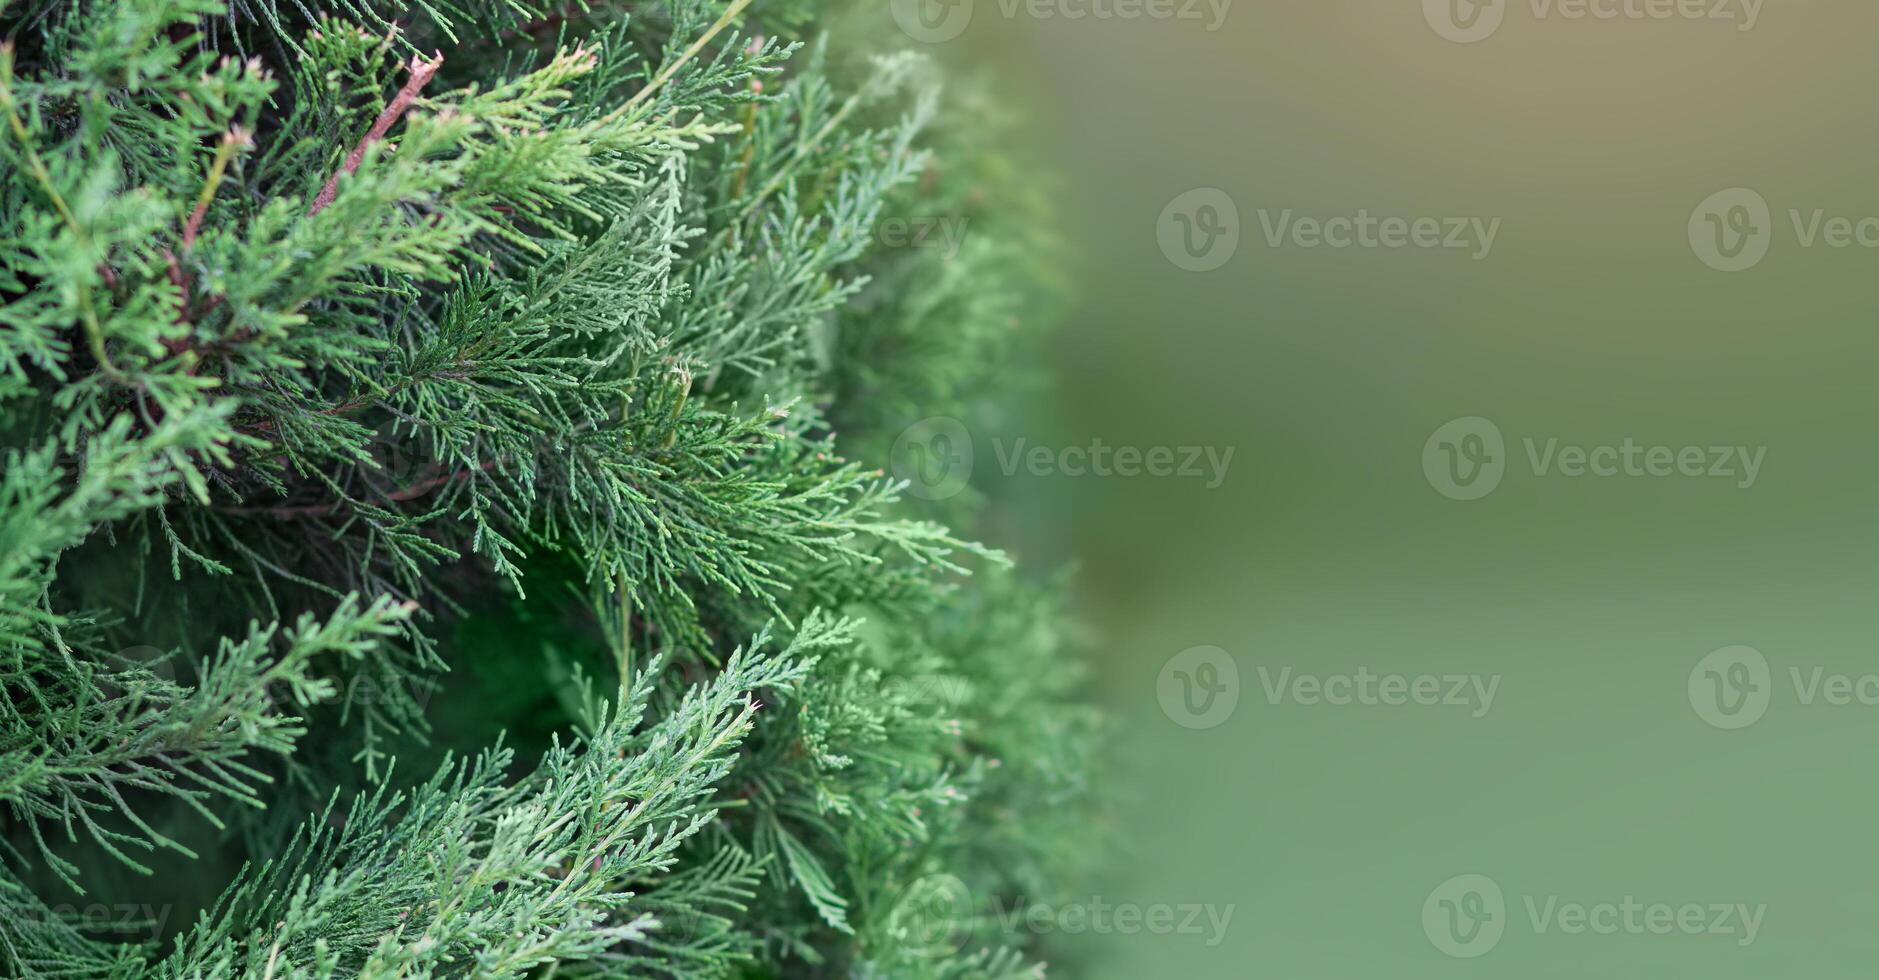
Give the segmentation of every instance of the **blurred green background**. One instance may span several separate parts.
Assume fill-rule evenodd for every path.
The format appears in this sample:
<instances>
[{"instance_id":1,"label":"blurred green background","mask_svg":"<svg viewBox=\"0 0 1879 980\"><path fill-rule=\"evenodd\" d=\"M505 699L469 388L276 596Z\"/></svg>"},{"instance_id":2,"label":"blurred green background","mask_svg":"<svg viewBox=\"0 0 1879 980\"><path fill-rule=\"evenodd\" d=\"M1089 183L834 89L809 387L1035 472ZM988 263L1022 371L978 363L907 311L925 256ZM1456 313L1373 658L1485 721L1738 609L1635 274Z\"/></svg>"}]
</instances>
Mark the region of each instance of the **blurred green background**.
<instances>
[{"instance_id":1,"label":"blurred green background","mask_svg":"<svg viewBox=\"0 0 1879 980\"><path fill-rule=\"evenodd\" d=\"M1059 397L999 433L975 432L979 483L1029 503L1031 548L1080 560L1082 609L1097 628L1100 685L1122 715L1129 853L1086 891L1106 904L1233 906L1223 933L1057 935L1105 977L1856 977L1879 948L1871 820L1879 805L1879 705L1805 705L1790 676L1879 673L1870 568L1879 548L1872 372L1879 363L1879 249L1804 247L1789 216L1879 217L1873 181L1879 4L1789 1L1731 20L1567 17L1560 6L1503 4L1493 36L1463 45L1436 30L1447 9L1415 0L1237 0L1212 32L1212 16L1124 18L1110 0L1015 7L979 0L960 37L924 46L949 63L988 67L1037 118L1035 137L1063 183L1064 227L1080 251L1075 313L1054 344ZM1259 211L1307 216L1479 217L1501 221L1491 253L1269 245ZM1766 450L1757 480L1536 475L1526 440L1575 445L1737 446ZM1226 482L1002 472L990 444L1233 447ZM1321 678L1354 673L1499 677L1492 706L1269 704L1259 668ZM1536 928L1527 905L1620 903L1765 905L1756 937L1621 929L1613 935ZM1423 475L1424 443L1451 418L1489 418L1506 438L1504 481L1481 500L1449 500ZM1717 190L1752 187L1772 208L1768 257L1744 272L1716 272L1691 247L1692 211ZM1237 207L1238 247L1218 269L1186 272L1162 253L1163 206L1193 188L1220 188ZM1500 941L1476 959L1445 955L1422 911L1440 885L1462 874L1488 875L1504 893ZM1699 659L1736 644L1766 656L1766 715L1737 731L1707 724L1688 688ZM1163 665L1201 644L1225 649L1238 670L1237 707L1213 727L1184 728Z\"/></svg>"}]
</instances>

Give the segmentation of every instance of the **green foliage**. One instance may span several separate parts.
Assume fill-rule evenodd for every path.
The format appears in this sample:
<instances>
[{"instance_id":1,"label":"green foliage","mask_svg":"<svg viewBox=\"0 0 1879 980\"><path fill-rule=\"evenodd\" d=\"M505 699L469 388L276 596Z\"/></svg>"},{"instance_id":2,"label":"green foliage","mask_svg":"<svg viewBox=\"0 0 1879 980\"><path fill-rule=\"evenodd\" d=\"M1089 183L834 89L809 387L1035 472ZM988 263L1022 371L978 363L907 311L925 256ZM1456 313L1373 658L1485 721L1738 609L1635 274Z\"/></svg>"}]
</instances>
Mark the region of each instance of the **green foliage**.
<instances>
[{"instance_id":1,"label":"green foliage","mask_svg":"<svg viewBox=\"0 0 1879 980\"><path fill-rule=\"evenodd\" d=\"M947 528L975 521L971 498L925 514L880 467L897 430L922 414L958 414L1002 389L1026 323L1049 319L1049 255L1024 173L995 146L1006 130L980 100L942 100L929 66L906 52L859 58L823 39L793 40L822 13L814 3L687 0L623 9L435 0L407 10L364 0L280 5L268 0L37 0L0 11L0 973L3 977L1036 976L1028 937L921 927L932 880L961 881L977 899L1057 889L1092 852L1091 785L1102 725L1080 698L1058 587L1026 582L999 553ZM970 237L958 253L880 247L882 220L957 212ZM180 911L124 941L70 915L75 897Z\"/></svg>"}]
</instances>

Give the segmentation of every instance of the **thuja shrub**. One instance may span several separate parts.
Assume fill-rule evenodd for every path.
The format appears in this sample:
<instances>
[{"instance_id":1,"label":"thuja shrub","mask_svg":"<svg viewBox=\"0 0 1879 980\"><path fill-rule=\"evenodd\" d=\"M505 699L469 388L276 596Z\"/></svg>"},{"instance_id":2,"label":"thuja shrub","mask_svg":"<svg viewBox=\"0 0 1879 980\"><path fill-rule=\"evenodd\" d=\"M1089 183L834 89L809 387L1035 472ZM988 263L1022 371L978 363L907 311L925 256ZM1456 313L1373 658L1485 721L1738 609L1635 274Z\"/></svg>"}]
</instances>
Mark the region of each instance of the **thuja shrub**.
<instances>
[{"instance_id":1,"label":"thuja shrub","mask_svg":"<svg viewBox=\"0 0 1879 980\"><path fill-rule=\"evenodd\" d=\"M985 543L985 499L906 500L884 457L899 430L927 414L969 418L1026 381L1015 366L1053 309L1041 204L984 89L940 93L932 68L807 3L689 0L615 6L353 0L13 0L0 11L0 808L0 975L17 977L1038 976L1036 940L988 925L993 907L1063 889L1091 853L1102 720L1084 702L1059 580L1029 575ZM905 230L944 217L966 234L926 249Z\"/></svg>"}]
</instances>

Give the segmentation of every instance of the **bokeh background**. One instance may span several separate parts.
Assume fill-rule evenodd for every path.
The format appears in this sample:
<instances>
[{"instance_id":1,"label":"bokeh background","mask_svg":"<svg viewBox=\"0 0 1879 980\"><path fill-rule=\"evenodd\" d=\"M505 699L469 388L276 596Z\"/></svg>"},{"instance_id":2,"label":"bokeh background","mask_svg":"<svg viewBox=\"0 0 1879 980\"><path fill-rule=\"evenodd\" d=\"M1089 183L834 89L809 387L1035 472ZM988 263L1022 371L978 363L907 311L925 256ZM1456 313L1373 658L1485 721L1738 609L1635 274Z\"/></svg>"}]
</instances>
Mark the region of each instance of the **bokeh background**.
<instances>
[{"instance_id":1,"label":"bokeh background","mask_svg":"<svg viewBox=\"0 0 1879 980\"><path fill-rule=\"evenodd\" d=\"M1879 538L1875 437L1879 248L1803 246L1790 216L1876 217L1879 4L1796 0L1720 7L1734 19L1569 18L1559 6L1520 0L1483 11L1501 25L1474 44L1444 37L1442 5L1412 0L1234 0L1222 17L1124 17L1112 0L1008 8L998 0L954 0L972 13L958 37L918 45L952 65L990 71L1031 114L1077 257L1074 312L1051 348L1060 389L1002 432L975 432L977 482L1028 504L1031 549L1081 562L1080 604L1096 635L1098 685L1120 714L1127 850L1088 891L1093 904L1232 906L1222 932L1053 935L1078 949L1079 977L1860 977L1879 948L1873 819L1879 808L1879 705L1804 703L1792 677L1879 673L1879 609L1870 596ZM1536 475L1522 440L1577 445L1742 446L1766 451L1757 480ZM1259 214L1500 219L1492 252L1272 246ZM1232 447L1225 482L1001 472L991 444ZM1269 704L1259 670L1322 678L1355 673L1498 677L1492 706ZM1736 934L1538 931L1527 907L1627 900L1765 907L1753 943ZM1481 500L1450 500L1424 476L1424 444L1447 421L1489 418L1506 438L1505 479ZM1754 189L1771 207L1765 260L1733 274L1706 265L1688 234L1700 202L1736 186ZM1162 251L1164 207L1196 187L1222 190L1237 210L1238 247L1216 270L1187 272ZM1448 956L1423 912L1436 889L1463 874L1487 875L1504 894L1500 940L1475 959ZM1688 687L1700 659L1739 644L1766 657L1766 714L1734 731L1709 724ZM1193 646L1220 647L1238 670L1237 705L1212 727L1185 727L1163 666Z\"/></svg>"}]
</instances>

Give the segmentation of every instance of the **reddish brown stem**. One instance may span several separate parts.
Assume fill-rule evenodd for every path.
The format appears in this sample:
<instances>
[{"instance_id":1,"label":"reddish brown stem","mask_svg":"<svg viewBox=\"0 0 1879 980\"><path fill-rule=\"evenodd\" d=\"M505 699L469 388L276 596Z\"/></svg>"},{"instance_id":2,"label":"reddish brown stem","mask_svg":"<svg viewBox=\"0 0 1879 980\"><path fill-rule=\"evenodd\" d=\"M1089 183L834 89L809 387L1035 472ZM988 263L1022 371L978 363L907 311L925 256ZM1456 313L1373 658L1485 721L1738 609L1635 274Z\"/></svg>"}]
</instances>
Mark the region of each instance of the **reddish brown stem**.
<instances>
[{"instance_id":1,"label":"reddish brown stem","mask_svg":"<svg viewBox=\"0 0 1879 980\"><path fill-rule=\"evenodd\" d=\"M189 288L189 281L174 253L167 247L163 247L159 249L167 264L169 280L179 289L181 296L174 320L179 324L188 322ZM170 355L177 355L191 346L191 338L187 337L165 338L162 343Z\"/></svg>"},{"instance_id":2,"label":"reddish brown stem","mask_svg":"<svg viewBox=\"0 0 1879 980\"><path fill-rule=\"evenodd\" d=\"M444 61L439 51L428 61L419 56L414 56L408 66L410 78L379 115L370 129L349 154L343 166L328 180L311 205L309 216L316 215L335 199L340 176L354 173L362 161L365 153L372 143L382 138L410 106Z\"/></svg>"},{"instance_id":3,"label":"reddish brown stem","mask_svg":"<svg viewBox=\"0 0 1879 980\"><path fill-rule=\"evenodd\" d=\"M199 233L201 225L205 215L208 201L199 201L193 210L184 227L182 238L182 243L185 253L190 252Z\"/></svg>"},{"instance_id":4,"label":"reddish brown stem","mask_svg":"<svg viewBox=\"0 0 1879 980\"><path fill-rule=\"evenodd\" d=\"M186 290L187 286L187 279L181 268L178 260L172 251L167 247L160 247L160 251L166 262L169 277L174 285Z\"/></svg>"}]
</instances>

